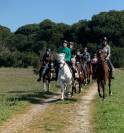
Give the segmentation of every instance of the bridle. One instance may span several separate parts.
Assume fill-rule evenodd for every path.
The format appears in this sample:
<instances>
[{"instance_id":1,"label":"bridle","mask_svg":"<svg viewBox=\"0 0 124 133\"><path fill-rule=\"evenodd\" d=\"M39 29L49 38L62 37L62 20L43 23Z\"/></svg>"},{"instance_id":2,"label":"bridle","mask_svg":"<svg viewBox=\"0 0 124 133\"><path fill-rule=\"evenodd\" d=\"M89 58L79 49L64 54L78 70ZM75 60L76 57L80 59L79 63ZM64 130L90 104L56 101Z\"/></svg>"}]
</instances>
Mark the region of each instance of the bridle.
<instances>
[{"instance_id":1,"label":"bridle","mask_svg":"<svg viewBox=\"0 0 124 133\"><path fill-rule=\"evenodd\" d=\"M65 62L63 63L59 63L59 67L60 69L64 68L64 67L66 63ZM60 66L61 65L63 66Z\"/></svg>"}]
</instances>

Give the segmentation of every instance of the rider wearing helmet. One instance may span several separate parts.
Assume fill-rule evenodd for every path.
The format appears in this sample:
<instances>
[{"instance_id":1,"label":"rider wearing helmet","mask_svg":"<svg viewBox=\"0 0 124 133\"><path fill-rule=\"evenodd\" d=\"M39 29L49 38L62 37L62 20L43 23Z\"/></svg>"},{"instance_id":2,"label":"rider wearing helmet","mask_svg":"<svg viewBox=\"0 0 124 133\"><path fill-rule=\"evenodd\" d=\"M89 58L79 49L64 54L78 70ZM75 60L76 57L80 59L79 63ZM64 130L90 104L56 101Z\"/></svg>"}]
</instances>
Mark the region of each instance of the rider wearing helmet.
<instances>
[{"instance_id":1,"label":"rider wearing helmet","mask_svg":"<svg viewBox=\"0 0 124 133\"><path fill-rule=\"evenodd\" d=\"M80 63L81 59L81 54L79 48L76 53L76 62L79 63Z\"/></svg>"},{"instance_id":2,"label":"rider wearing helmet","mask_svg":"<svg viewBox=\"0 0 124 133\"><path fill-rule=\"evenodd\" d=\"M64 53L65 55L65 60L68 65L71 66L71 49L66 46L68 45L66 40L65 42L64 40L63 45L59 50L59 53Z\"/></svg>"},{"instance_id":3,"label":"rider wearing helmet","mask_svg":"<svg viewBox=\"0 0 124 133\"><path fill-rule=\"evenodd\" d=\"M76 53L76 49L74 47L74 42L69 42L69 47L71 51L71 58L75 57Z\"/></svg>"},{"instance_id":4,"label":"rider wearing helmet","mask_svg":"<svg viewBox=\"0 0 124 133\"><path fill-rule=\"evenodd\" d=\"M84 51L81 56L83 60L87 63L90 62L91 58L90 53L88 52L86 47L85 46Z\"/></svg>"},{"instance_id":5,"label":"rider wearing helmet","mask_svg":"<svg viewBox=\"0 0 124 133\"><path fill-rule=\"evenodd\" d=\"M105 37L103 38L102 49L103 51L106 55L106 59L111 72L115 71L114 70L114 67L112 63L110 58L111 56L111 49L108 43L108 41L107 37ZM112 78L114 78L113 75Z\"/></svg>"}]
</instances>

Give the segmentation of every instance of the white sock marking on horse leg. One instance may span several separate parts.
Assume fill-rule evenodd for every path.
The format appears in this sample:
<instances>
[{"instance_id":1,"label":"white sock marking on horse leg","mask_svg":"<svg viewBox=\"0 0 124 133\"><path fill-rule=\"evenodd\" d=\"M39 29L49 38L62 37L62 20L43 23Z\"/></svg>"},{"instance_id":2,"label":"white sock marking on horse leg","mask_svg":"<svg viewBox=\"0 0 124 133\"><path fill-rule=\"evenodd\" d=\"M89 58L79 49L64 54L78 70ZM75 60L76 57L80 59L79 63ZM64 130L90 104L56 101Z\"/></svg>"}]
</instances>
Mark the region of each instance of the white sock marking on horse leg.
<instances>
[{"instance_id":1,"label":"white sock marking on horse leg","mask_svg":"<svg viewBox=\"0 0 124 133\"><path fill-rule=\"evenodd\" d=\"M46 91L46 83L44 81L43 85L43 87L44 85L43 90Z\"/></svg>"}]
</instances>

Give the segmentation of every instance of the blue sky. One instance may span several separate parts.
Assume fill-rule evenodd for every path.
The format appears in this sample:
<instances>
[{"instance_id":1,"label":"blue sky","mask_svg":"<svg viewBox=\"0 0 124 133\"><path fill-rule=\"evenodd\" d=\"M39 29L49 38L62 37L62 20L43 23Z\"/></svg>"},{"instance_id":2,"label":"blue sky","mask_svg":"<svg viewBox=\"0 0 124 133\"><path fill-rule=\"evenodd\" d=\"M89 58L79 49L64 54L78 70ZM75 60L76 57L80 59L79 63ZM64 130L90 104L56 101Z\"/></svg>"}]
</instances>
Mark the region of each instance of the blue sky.
<instances>
[{"instance_id":1,"label":"blue sky","mask_svg":"<svg viewBox=\"0 0 124 133\"><path fill-rule=\"evenodd\" d=\"M124 0L0 0L0 25L6 26L10 28L13 32L14 31L21 26L26 24L37 23L38 23L47 18L48 18L56 22L63 22L67 24L72 24L82 19L91 19L92 16L102 11L117 10L124 10Z\"/></svg>"}]
</instances>

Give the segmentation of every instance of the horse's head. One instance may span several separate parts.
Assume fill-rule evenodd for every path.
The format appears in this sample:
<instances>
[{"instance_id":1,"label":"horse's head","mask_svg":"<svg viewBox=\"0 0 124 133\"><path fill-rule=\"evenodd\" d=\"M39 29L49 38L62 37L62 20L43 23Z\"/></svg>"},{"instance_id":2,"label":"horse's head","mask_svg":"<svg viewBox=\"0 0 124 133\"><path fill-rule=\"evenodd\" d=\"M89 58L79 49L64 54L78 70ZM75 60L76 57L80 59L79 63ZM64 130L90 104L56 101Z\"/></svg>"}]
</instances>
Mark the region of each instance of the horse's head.
<instances>
[{"instance_id":1,"label":"horse's head","mask_svg":"<svg viewBox=\"0 0 124 133\"><path fill-rule=\"evenodd\" d=\"M97 51L97 57L99 62L105 62L106 58L106 56L105 52L101 49Z\"/></svg>"},{"instance_id":2,"label":"horse's head","mask_svg":"<svg viewBox=\"0 0 124 133\"><path fill-rule=\"evenodd\" d=\"M57 55L58 59L57 57L59 64L59 68L63 68L65 64L65 54L62 53Z\"/></svg>"},{"instance_id":3,"label":"horse's head","mask_svg":"<svg viewBox=\"0 0 124 133\"><path fill-rule=\"evenodd\" d=\"M108 71L109 69L106 58L106 54L103 50L99 50L97 53L98 61L98 65L99 63L97 70L99 70L98 72L98 74L100 70L101 73L101 75L104 71ZM98 68L99 68L100 69L98 69Z\"/></svg>"},{"instance_id":4,"label":"horse's head","mask_svg":"<svg viewBox=\"0 0 124 133\"><path fill-rule=\"evenodd\" d=\"M65 64L65 61L64 60L60 60L59 63L59 67L60 69L64 68Z\"/></svg>"}]
</instances>

